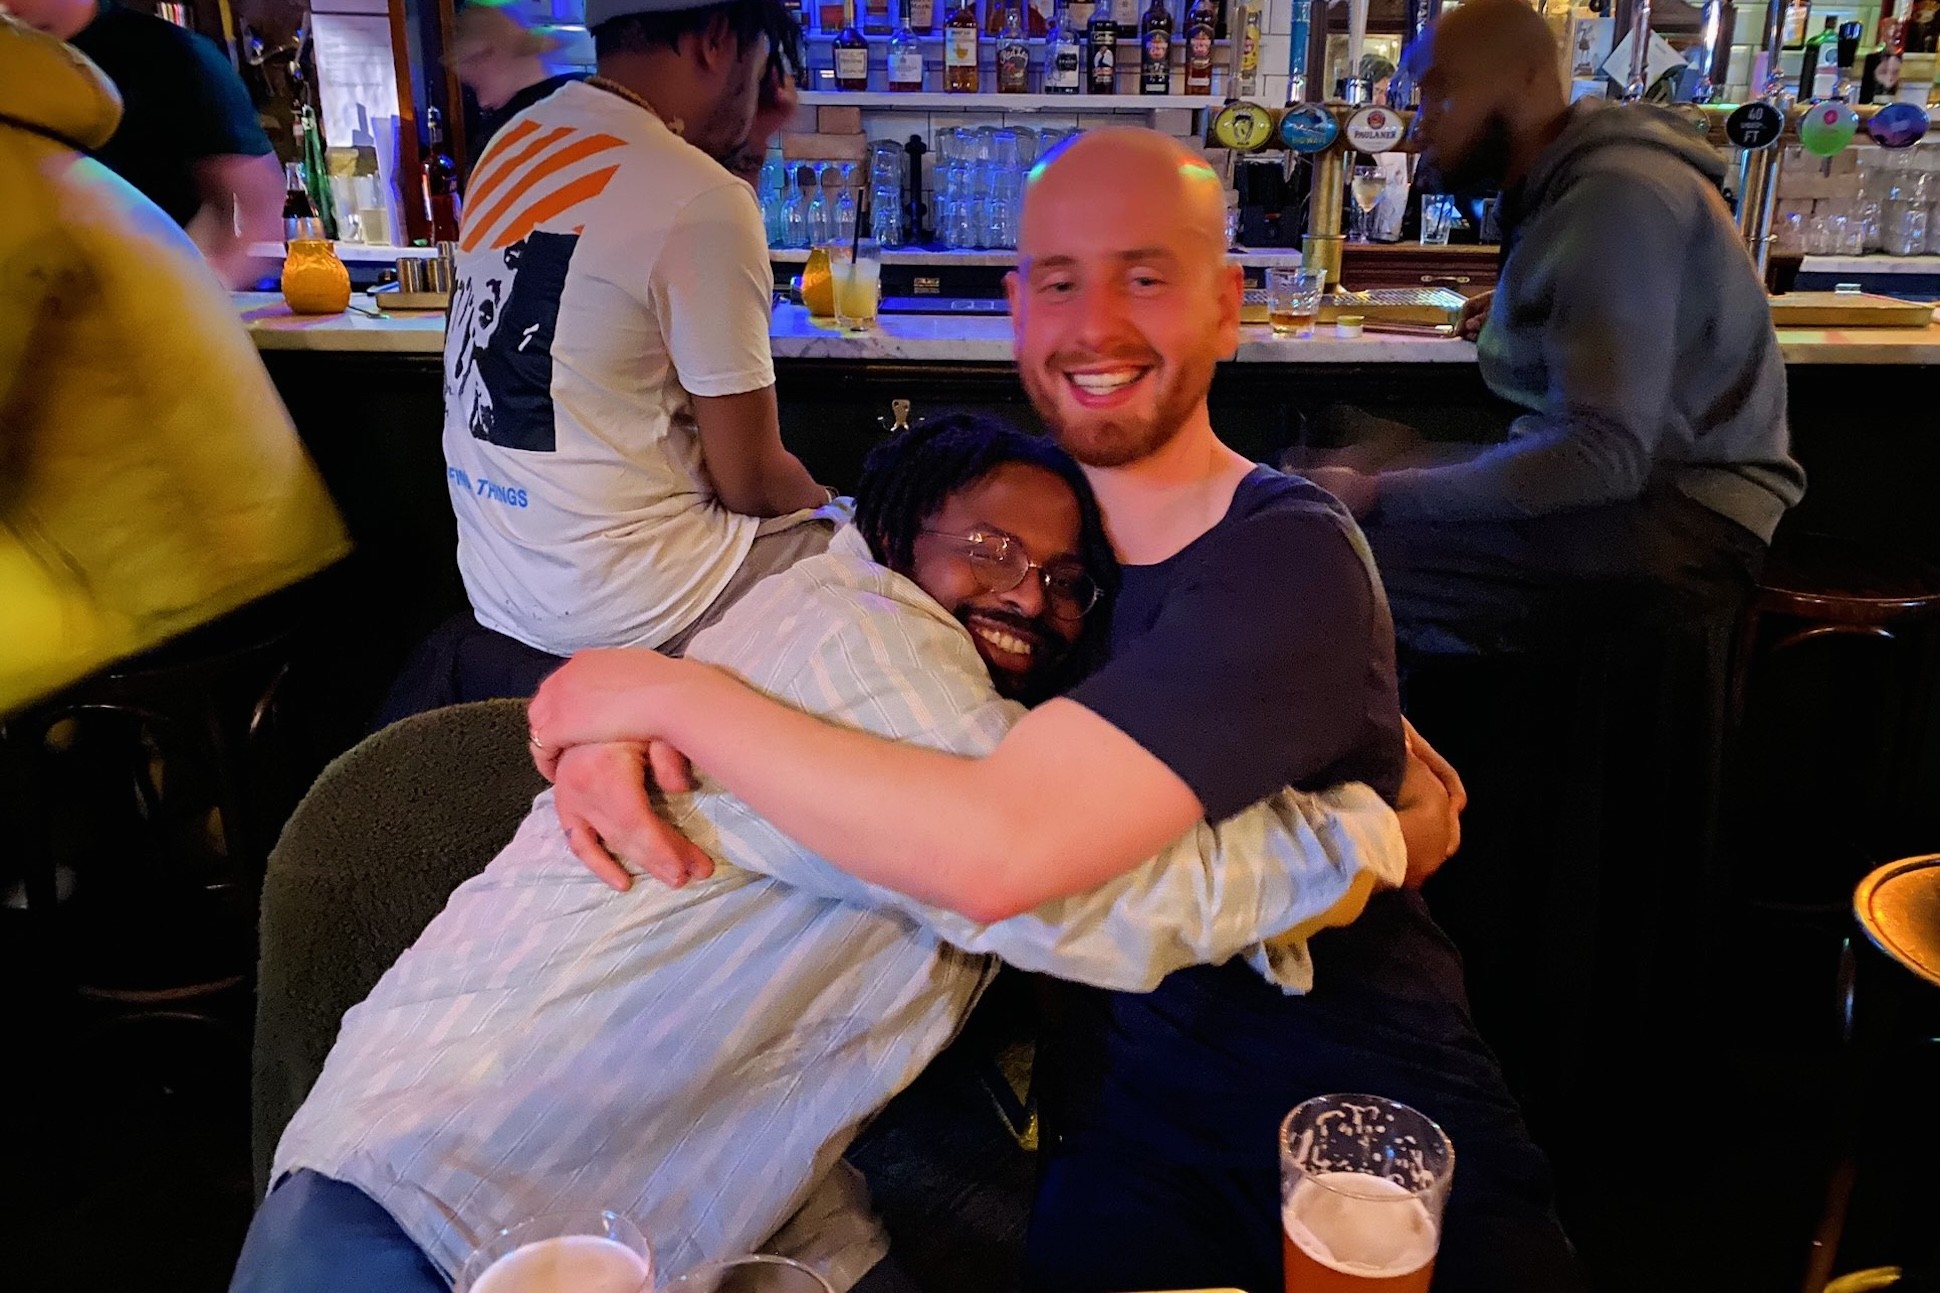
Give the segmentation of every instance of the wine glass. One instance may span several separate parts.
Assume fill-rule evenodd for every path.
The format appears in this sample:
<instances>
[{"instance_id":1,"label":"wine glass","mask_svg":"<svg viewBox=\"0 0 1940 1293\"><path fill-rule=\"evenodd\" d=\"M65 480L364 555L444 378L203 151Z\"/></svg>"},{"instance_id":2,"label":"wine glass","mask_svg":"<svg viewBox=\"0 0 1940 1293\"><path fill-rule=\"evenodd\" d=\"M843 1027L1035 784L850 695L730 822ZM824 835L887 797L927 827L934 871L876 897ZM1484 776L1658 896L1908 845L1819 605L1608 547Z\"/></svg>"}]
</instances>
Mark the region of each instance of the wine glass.
<instances>
[{"instance_id":1,"label":"wine glass","mask_svg":"<svg viewBox=\"0 0 1940 1293\"><path fill-rule=\"evenodd\" d=\"M814 1270L798 1261L774 1255L761 1254L742 1258L707 1263L658 1285L658 1293L832 1293L830 1285Z\"/></svg>"},{"instance_id":2,"label":"wine glass","mask_svg":"<svg viewBox=\"0 0 1940 1293\"><path fill-rule=\"evenodd\" d=\"M1371 215L1386 187L1387 178L1378 165L1360 165L1353 168L1351 180L1351 193L1358 214L1354 241L1361 243L1370 243Z\"/></svg>"}]
</instances>

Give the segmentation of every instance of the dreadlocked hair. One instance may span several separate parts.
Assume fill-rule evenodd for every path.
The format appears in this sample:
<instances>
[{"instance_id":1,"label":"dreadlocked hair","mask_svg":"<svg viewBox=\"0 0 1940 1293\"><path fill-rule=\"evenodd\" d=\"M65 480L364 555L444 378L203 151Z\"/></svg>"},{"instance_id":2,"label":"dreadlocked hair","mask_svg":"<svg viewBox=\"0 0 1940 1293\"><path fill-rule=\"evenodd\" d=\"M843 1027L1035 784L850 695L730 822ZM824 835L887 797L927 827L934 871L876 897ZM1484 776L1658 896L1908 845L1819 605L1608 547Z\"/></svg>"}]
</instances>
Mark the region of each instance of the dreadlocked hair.
<instances>
[{"instance_id":1,"label":"dreadlocked hair","mask_svg":"<svg viewBox=\"0 0 1940 1293\"><path fill-rule=\"evenodd\" d=\"M982 416L954 413L926 420L874 448L867 456L855 494L855 523L877 561L905 576L913 570L916 538L950 495L976 483L998 467L1015 462L1042 468L1063 480L1074 493L1080 513L1079 558L1102 592L1098 604L1085 616L1082 633L1066 669L1068 686L1103 662L1112 606L1119 587L1119 568L1093 491L1077 462L1051 440Z\"/></svg>"},{"instance_id":2,"label":"dreadlocked hair","mask_svg":"<svg viewBox=\"0 0 1940 1293\"><path fill-rule=\"evenodd\" d=\"M677 47L682 36L707 32L718 22L724 22L740 50L745 50L765 35L770 45L769 66L772 71L787 71L798 83L806 81L801 25L780 0L724 0L698 8L677 11L626 14L608 20L593 28L596 57L622 53L647 53L658 47Z\"/></svg>"}]
</instances>

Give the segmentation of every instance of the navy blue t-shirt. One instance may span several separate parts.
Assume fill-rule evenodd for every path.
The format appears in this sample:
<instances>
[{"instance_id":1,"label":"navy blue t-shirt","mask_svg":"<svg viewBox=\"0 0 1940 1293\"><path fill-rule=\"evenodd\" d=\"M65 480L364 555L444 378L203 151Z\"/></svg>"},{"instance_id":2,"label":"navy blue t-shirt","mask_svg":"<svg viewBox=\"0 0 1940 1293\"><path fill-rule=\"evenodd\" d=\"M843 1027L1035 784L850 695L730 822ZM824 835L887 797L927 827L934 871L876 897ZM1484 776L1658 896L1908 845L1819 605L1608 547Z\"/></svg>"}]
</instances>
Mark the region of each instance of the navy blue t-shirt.
<instances>
[{"instance_id":1,"label":"navy blue t-shirt","mask_svg":"<svg viewBox=\"0 0 1940 1293\"><path fill-rule=\"evenodd\" d=\"M1366 543L1334 498L1306 481L1261 468L1245 478L1220 524L1164 563L1126 568L1114 622L1111 660L1070 695L1131 736L1190 784L1215 822L1287 786L1314 788L1359 779L1394 801L1406 761L1395 676L1392 625ZM1130 1136L1158 1161L1238 1160L1271 1175L1273 1124L1301 1097L1314 1059L1343 1059L1343 1074L1363 1073L1362 1047L1378 1036L1440 1062L1443 1020L1465 1018L1459 962L1413 890L1376 895L1359 921L1312 939L1317 987L1311 997L1287 996L1242 961L1173 972L1152 993L1122 993L1058 982L1042 1047L1053 1072L1043 1094L1048 1123L1073 1144ZM1391 1022L1423 1012L1437 1022L1394 1031Z\"/></svg>"},{"instance_id":2,"label":"navy blue t-shirt","mask_svg":"<svg viewBox=\"0 0 1940 1293\"><path fill-rule=\"evenodd\" d=\"M185 227L198 212L203 200L195 173L197 164L210 157L268 155L273 149L239 75L213 41L149 14L136 12L109 1L71 43L104 71L122 96L123 112L115 133L93 154Z\"/></svg>"},{"instance_id":3,"label":"navy blue t-shirt","mask_svg":"<svg viewBox=\"0 0 1940 1293\"><path fill-rule=\"evenodd\" d=\"M1393 627L1365 541L1338 501L1305 480L1261 467L1242 480L1222 521L1169 559L1149 566L1127 566L1114 612L1110 662L1069 694L1138 742L1187 782L1215 823L1286 787L1315 790L1346 781L1364 781L1392 803L1401 784L1405 755L1395 675Z\"/></svg>"}]
</instances>

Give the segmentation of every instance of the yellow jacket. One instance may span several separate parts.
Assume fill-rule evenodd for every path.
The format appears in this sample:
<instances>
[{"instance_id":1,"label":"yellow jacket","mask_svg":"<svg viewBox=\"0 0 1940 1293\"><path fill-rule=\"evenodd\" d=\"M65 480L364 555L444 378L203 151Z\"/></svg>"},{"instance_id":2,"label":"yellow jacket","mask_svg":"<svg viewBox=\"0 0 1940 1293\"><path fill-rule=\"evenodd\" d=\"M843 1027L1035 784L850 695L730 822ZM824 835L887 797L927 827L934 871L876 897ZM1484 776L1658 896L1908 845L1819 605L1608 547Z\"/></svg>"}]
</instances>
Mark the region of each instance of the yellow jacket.
<instances>
[{"instance_id":1,"label":"yellow jacket","mask_svg":"<svg viewBox=\"0 0 1940 1293\"><path fill-rule=\"evenodd\" d=\"M0 431L0 715L320 570L350 549L341 521L227 295L180 228L124 181L78 151L106 140L120 118L119 96L98 68L67 46L0 14Z\"/></svg>"}]
</instances>

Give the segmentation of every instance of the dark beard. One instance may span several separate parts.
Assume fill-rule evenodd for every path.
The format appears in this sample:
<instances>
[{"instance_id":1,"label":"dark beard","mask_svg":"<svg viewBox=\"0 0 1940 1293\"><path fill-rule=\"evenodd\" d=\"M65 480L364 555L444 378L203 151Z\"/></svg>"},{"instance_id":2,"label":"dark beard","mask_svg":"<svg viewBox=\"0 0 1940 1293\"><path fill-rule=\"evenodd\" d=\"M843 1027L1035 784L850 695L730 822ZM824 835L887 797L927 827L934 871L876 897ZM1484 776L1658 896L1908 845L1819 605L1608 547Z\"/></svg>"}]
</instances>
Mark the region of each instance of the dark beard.
<instances>
[{"instance_id":1,"label":"dark beard","mask_svg":"<svg viewBox=\"0 0 1940 1293\"><path fill-rule=\"evenodd\" d=\"M1512 148L1511 126L1499 111L1488 119L1476 141L1460 158L1448 159L1438 158L1442 191L1454 196L1464 207L1471 207L1476 201L1499 191L1508 169Z\"/></svg>"}]
</instances>

